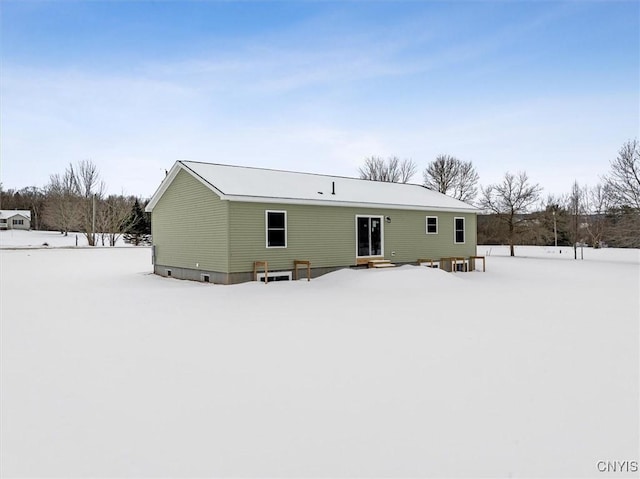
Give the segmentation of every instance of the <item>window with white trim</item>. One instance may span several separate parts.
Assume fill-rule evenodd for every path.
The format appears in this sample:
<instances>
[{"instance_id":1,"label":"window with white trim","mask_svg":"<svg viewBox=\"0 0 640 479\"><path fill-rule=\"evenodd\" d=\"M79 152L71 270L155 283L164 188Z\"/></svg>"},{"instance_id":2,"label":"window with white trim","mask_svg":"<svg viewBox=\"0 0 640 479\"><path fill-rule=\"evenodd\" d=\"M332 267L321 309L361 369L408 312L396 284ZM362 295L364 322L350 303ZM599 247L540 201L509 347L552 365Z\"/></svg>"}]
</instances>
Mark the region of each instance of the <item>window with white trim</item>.
<instances>
[{"instance_id":1,"label":"window with white trim","mask_svg":"<svg viewBox=\"0 0 640 479\"><path fill-rule=\"evenodd\" d=\"M24 220L22 219L13 219L12 222L13 225L24 225Z\"/></svg>"},{"instance_id":2,"label":"window with white trim","mask_svg":"<svg viewBox=\"0 0 640 479\"><path fill-rule=\"evenodd\" d=\"M437 234L438 232L438 217L436 216L426 216L426 234Z\"/></svg>"},{"instance_id":3,"label":"window with white trim","mask_svg":"<svg viewBox=\"0 0 640 479\"><path fill-rule=\"evenodd\" d=\"M458 244L465 243L465 217L454 217L454 243Z\"/></svg>"},{"instance_id":4,"label":"window with white trim","mask_svg":"<svg viewBox=\"0 0 640 479\"><path fill-rule=\"evenodd\" d=\"M266 233L266 248L287 248L287 216L286 211L271 211L267 210L265 213Z\"/></svg>"}]
</instances>

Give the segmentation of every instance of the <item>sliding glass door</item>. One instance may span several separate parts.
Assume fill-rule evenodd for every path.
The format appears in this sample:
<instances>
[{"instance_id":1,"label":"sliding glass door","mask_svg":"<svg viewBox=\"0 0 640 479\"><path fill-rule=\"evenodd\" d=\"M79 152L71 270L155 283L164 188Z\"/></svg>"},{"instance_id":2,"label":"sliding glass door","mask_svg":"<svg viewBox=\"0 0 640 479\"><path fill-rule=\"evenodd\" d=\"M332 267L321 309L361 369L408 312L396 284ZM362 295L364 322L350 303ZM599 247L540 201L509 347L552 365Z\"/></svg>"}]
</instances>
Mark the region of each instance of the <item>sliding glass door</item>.
<instances>
[{"instance_id":1,"label":"sliding glass door","mask_svg":"<svg viewBox=\"0 0 640 479\"><path fill-rule=\"evenodd\" d=\"M357 257L383 256L382 233L382 217L375 216L371 217L367 216L357 216L356 219L357 243Z\"/></svg>"}]
</instances>

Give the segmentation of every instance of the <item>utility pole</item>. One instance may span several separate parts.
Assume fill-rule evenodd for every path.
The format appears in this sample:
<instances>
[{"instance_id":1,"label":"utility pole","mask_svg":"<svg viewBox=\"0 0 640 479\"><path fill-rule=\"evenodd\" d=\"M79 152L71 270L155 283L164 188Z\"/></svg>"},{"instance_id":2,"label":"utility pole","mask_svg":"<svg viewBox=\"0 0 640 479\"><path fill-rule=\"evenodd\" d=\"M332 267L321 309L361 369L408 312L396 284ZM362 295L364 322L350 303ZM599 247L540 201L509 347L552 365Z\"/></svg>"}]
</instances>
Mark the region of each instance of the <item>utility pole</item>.
<instances>
[{"instance_id":1,"label":"utility pole","mask_svg":"<svg viewBox=\"0 0 640 479\"><path fill-rule=\"evenodd\" d=\"M96 209L95 203L96 195L94 192L92 199L92 232L91 236L92 240L92 246L95 246L96 241L95 228L95 207Z\"/></svg>"},{"instance_id":2,"label":"utility pole","mask_svg":"<svg viewBox=\"0 0 640 479\"><path fill-rule=\"evenodd\" d=\"M553 215L554 231L555 247L557 248L558 245L557 240L557 229L556 218L556 214L555 207L554 210L552 212Z\"/></svg>"}]
</instances>

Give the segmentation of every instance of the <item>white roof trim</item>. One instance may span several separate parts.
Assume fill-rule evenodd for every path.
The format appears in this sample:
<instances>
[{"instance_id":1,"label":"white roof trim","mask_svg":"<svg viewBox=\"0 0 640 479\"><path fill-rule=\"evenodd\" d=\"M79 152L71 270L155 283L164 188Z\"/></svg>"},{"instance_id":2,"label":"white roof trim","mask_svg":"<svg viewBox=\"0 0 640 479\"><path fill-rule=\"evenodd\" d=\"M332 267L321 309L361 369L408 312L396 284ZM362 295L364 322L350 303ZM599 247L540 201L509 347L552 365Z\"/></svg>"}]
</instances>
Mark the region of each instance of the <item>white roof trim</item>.
<instances>
[{"instance_id":1,"label":"white roof trim","mask_svg":"<svg viewBox=\"0 0 640 479\"><path fill-rule=\"evenodd\" d=\"M145 208L145 212L151 212L181 170L185 171L192 175L196 179L223 199L227 199L224 194L213 185L208 182L203 178L185 165L180 161L176 161L176 162L166 176L158 188Z\"/></svg>"},{"instance_id":2,"label":"white roof trim","mask_svg":"<svg viewBox=\"0 0 640 479\"><path fill-rule=\"evenodd\" d=\"M398 205L381 203L351 202L334 201L328 202L325 200L314 200L291 198L263 197L258 197L234 195L225 195L225 199L230 201L281 204L291 204L308 205L329 206L352 207L364 208L387 209L410 210L435 211L450 212L462 212L477 213L478 209L471 207L467 209L416 205Z\"/></svg>"}]
</instances>

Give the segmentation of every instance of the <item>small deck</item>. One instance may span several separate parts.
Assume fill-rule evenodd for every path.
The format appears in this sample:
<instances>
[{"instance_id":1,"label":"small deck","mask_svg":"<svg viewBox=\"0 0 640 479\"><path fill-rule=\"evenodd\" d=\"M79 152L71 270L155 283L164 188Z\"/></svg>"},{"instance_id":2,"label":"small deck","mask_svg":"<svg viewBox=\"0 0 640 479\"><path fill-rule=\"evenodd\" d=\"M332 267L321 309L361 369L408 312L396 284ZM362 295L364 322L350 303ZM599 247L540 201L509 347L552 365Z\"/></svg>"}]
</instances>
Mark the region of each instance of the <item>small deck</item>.
<instances>
[{"instance_id":1,"label":"small deck","mask_svg":"<svg viewBox=\"0 0 640 479\"><path fill-rule=\"evenodd\" d=\"M482 261L482 271L486 272L485 256L470 256L468 257L444 257L439 259L431 258L420 258L416 261L419 266L426 264L432 268L438 268L450 272L465 272L476 271L476 262Z\"/></svg>"}]
</instances>

